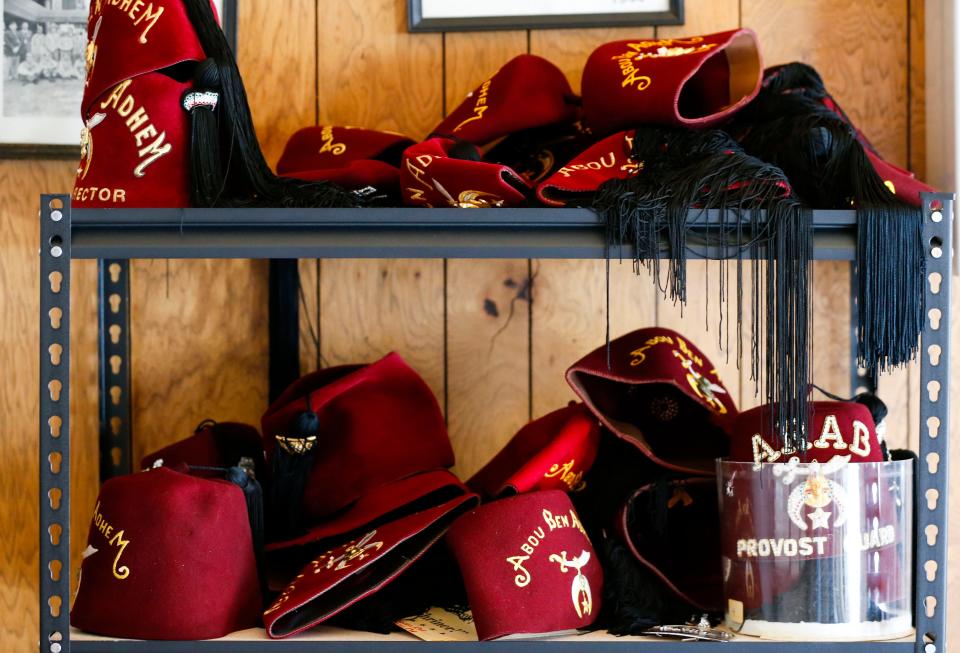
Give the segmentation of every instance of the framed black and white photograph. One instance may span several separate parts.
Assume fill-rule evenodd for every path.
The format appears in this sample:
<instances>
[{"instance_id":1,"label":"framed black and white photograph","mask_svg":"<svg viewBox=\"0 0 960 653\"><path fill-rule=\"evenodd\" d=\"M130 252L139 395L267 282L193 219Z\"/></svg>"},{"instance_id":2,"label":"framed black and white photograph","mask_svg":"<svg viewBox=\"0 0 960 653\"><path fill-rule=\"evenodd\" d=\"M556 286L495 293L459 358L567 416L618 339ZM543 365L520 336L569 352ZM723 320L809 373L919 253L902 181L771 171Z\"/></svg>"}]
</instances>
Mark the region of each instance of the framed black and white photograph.
<instances>
[{"instance_id":1,"label":"framed black and white photograph","mask_svg":"<svg viewBox=\"0 0 960 653\"><path fill-rule=\"evenodd\" d=\"M0 0L0 11L3 17L4 42L0 78L0 157L34 157L71 158L78 157L81 128L80 107L86 74L85 61L87 19L91 0ZM235 42L236 20L236 0L215 0L226 34L232 46Z\"/></svg>"},{"instance_id":2,"label":"framed black and white photograph","mask_svg":"<svg viewBox=\"0 0 960 653\"><path fill-rule=\"evenodd\" d=\"M413 32L509 29L528 29L683 24L683 0L420 0L408 0L408 29Z\"/></svg>"}]
</instances>

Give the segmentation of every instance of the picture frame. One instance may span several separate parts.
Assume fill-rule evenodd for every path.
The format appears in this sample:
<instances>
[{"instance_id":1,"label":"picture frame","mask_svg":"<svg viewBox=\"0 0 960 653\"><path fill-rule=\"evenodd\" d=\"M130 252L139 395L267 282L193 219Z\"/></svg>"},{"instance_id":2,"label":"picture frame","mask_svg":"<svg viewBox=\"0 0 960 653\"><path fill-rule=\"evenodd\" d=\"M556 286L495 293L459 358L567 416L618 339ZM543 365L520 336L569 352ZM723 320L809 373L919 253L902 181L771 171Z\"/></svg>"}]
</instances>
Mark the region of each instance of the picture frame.
<instances>
[{"instance_id":1,"label":"picture frame","mask_svg":"<svg viewBox=\"0 0 960 653\"><path fill-rule=\"evenodd\" d=\"M683 0L592 0L588 3L578 0L525 0L521 3L514 0L408 0L408 31L413 32L465 31L516 29L533 29L675 25L684 24Z\"/></svg>"},{"instance_id":2,"label":"picture frame","mask_svg":"<svg viewBox=\"0 0 960 653\"><path fill-rule=\"evenodd\" d=\"M79 159L81 128L80 106L85 76L86 27L91 0L0 0L0 13L3 17L4 48L0 62L0 158ZM236 49L237 13L237 0L215 0L225 34L232 48Z\"/></svg>"}]
</instances>

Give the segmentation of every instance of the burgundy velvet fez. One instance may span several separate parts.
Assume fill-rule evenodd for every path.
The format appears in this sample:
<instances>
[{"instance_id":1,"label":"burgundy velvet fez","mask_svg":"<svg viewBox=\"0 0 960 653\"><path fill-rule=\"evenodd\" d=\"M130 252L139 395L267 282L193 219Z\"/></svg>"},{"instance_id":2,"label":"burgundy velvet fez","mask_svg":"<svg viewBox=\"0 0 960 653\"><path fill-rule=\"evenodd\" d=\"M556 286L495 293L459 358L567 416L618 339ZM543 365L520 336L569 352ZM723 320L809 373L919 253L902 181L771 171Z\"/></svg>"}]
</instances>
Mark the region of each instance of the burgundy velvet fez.
<instances>
[{"instance_id":1,"label":"burgundy velvet fez","mask_svg":"<svg viewBox=\"0 0 960 653\"><path fill-rule=\"evenodd\" d=\"M600 135L642 124L658 124L702 128L711 127L728 118L754 98L760 89L763 70L756 35L748 28L707 35L681 38L623 40L600 45L589 57L583 71L582 86L584 119L588 127Z\"/></svg>"},{"instance_id":2,"label":"burgundy velvet fez","mask_svg":"<svg viewBox=\"0 0 960 653\"><path fill-rule=\"evenodd\" d=\"M596 416L617 436L634 445L653 462L672 470L690 474L713 475L715 458L728 452L728 432L731 421L737 414L736 406L709 359L690 341L673 330L656 327L636 330L609 343L609 366L607 346L602 345L569 368L566 374L569 384Z\"/></svg>"},{"instance_id":3,"label":"burgundy velvet fez","mask_svg":"<svg viewBox=\"0 0 960 653\"><path fill-rule=\"evenodd\" d=\"M408 366L398 354L391 353L373 364L330 367L304 376L289 387L270 406L261 419L265 448L269 459L275 447L275 435L286 435L294 418L308 407L318 415L320 427L317 439L318 452L304 492L302 509L306 523L317 523L329 518L379 486L424 471L448 468L454 464L454 457L441 412L433 393L417 373Z\"/></svg>"},{"instance_id":4,"label":"burgundy velvet fez","mask_svg":"<svg viewBox=\"0 0 960 653\"><path fill-rule=\"evenodd\" d=\"M468 481L468 485L483 496L491 498L525 492L554 489L575 492L584 488L583 476L592 466L596 458L600 436L600 422L581 404L573 404L544 416L525 425L496 456Z\"/></svg>"},{"instance_id":5,"label":"burgundy velvet fez","mask_svg":"<svg viewBox=\"0 0 960 653\"><path fill-rule=\"evenodd\" d=\"M632 159L633 138L636 130L629 130L611 135L592 145L558 170L537 187L537 196L547 206L590 205L594 194L601 184L612 179L624 179L641 173L643 164Z\"/></svg>"},{"instance_id":6,"label":"burgundy velvet fez","mask_svg":"<svg viewBox=\"0 0 960 653\"><path fill-rule=\"evenodd\" d=\"M479 639L490 640L511 635L532 635L564 632L588 627L595 621L602 607L603 577L601 566L568 496L558 489L517 495L487 504L464 515L451 527L447 539L462 572Z\"/></svg>"},{"instance_id":7,"label":"burgundy velvet fez","mask_svg":"<svg viewBox=\"0 0 960 653\"><path fill-rule=\"evenodd\" d=\"M214 468L224 468L239 466L242 458L249 458L254 465L255 477L262 485L266 479L266 473L263 448L259 431L254 427L246 424L233 422L216 422L209 420L199 425L193 435L178 441L146 456L141 461L141 469L145 470L157 466L175 467L179 465ZM190 472L194 475L205 477L217 476L222 477L222 471L197 469Z\"/></svg>"},{"instance_id":8,"label":"burgundy velvet fez","mask_svg":"<svg viewBox=\"0 0 960 653\"><path fill-rule=\"evenodd\" d=\"M227 481L199 478L162 468L110 479L101 486L83 558L77 594L71 614L71 624L81 630L113 637L162 640L213 639L260 623L261 597L249 523L243 490Z\"/></svg>"}]
</instances>

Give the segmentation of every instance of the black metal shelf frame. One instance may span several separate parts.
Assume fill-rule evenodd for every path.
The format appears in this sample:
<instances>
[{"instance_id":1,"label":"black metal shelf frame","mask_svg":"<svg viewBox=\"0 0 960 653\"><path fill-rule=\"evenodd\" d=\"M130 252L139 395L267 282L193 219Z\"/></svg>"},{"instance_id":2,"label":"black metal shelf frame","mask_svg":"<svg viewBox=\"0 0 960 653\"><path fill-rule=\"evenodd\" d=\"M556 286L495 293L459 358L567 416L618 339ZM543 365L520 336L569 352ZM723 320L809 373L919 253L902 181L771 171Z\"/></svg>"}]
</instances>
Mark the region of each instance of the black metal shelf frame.
<instances>
[{"instance_id":1,"label":"black metal shelf frame","mask_svg":"<svg viewBox=\"0 0 960 653\"><path fill-rule=\"evenodd\" d=\"M596 215L587 209L501 209L482 211L451 209L213 209L71 210L67 195L41 196L40 373L39 458L40 476L40 649L42 653L154 651L355 651L379 649L401 652L425 650L422 643L389 641L277 641L145 642L83 638L71 643L69 623L70 556L69 389L70 261L75 258L100 258L100 414L101 480L130 470L130 421L129 258L602 258L607 255L602 226ZM953 194L924 194L924 237L927 272L925 296L927 314L921 340L920 457L916 482L917 539L915 543L916 637L913 641L862 643L818 642L759 642L742 637L723 647L765 653L862 650L866 653L937 653L945 651L950 306L953 208ZM856 246L856 215L854 211L814 211L814 258L854 261ZM688 644L628 639L617 641L518 641L455 645L457 651L480 650L493 652L589 649L591 653L606 653L650 646L665 653ZM704 230L718 226L722 217L714 211L692 215ZM853 354L852 387L873 384L869 371L857 371ZM699 247L690 257L719 256L724 253ZM630 250L611 252L613 256L633 257ZM450 646L430 643L433 651Z\"/></svg>"}]
</instances>

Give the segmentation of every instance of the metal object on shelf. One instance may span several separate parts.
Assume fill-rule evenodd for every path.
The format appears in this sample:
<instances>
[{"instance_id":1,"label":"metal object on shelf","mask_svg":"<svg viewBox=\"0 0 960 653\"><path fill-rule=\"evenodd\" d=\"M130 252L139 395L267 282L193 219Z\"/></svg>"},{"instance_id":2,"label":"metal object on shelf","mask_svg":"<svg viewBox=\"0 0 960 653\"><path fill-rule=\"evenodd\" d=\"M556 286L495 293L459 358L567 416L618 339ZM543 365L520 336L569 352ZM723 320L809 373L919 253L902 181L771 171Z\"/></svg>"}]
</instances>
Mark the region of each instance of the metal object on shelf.
<instances>
[{"instance_id":1,"label":"metal object on shelf","mask_svg":"<svg viewBox=\"0 0 960 653\"><path fill-rule=\"evenodd\" d=\"M71 220L68 195L50 195L42 197L40 215L39 405L40 409L39 430L39 541L40 565L39 572L40 632L39 645L41 653L69 653L70 557L70 445L69 416Z\"/></svg>"},{"instance_id":2,"label":"metal object on shelf","mask_svg":"<svg viewBox=\"0 0 960 653\"><path fill-rule=\"evenodd\" d=\"M100 481L131 472L131 461L132 441L130 417L131 395L130 373L129 261L121 259L98 261L98 271L99 373L99 427Z\"/></svg>"},{"instance_id":3,"label":"metal object on shelf","mask_svg":"<svg viewBox=\"0 0 960 653\"><path fill-rule=\"evenodd\" d=\"M71 210L68 195L41 196L40 431L40 652L81 653L260 651L273 650L288 653L325 649L345 653L361 653L374 648L392 653L423 653L423 642L368 636L364 641L232 639L200 642L141 642L80 636L72 643L68 619L70 579L69 487L69 359L70 263L71 258L127 259L141 257L180 258L284 258L351 257L604 258L603 229L595 214L585 209L502 209L470 212L469 223L457 209L269 209L221 209ZM921 351L920 460L916 482L918 522L916 549L917 635L913 641L863 642L776 642L737 638L723 647L758 653L864 652L875 653L941 653L945 651L946 515L950 273L953 196L931 193L924 196L928 317L923 330ZM587 637L545 642L516 640L456 644L457 652L520 653L522 648L537 653L545 647L615 653L627 646L655 646L658 653L670 653L690 644L677 641L652 642L627 638L611 640ZM815 259L854 260L856 245L856 215L854 211L814 211ZM706 224L717 223L720 217L713 211L704 218Z\"/></svg>"},{"instance_id":4,"label":"metal object on shelf","mask_svg":"<svg viewBox=\"0 0 960 653\"><path fill-rule=\"evenodd\" d=\"M727 642L733 639L733 635L729 632L712 628L708 616L704 613L697 624L690 623L682 625L666 625L656 626L645 630L643 634L661 637L670 637L677 638L681 641L704 641Z\"/></svg>"}]
</instances>

